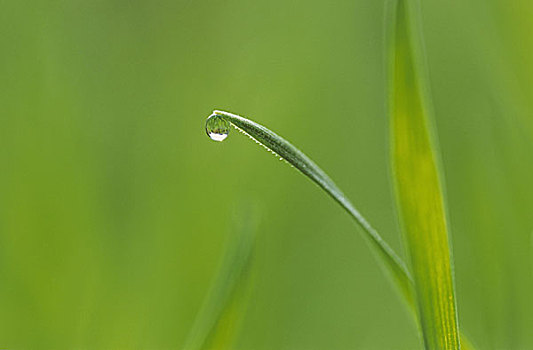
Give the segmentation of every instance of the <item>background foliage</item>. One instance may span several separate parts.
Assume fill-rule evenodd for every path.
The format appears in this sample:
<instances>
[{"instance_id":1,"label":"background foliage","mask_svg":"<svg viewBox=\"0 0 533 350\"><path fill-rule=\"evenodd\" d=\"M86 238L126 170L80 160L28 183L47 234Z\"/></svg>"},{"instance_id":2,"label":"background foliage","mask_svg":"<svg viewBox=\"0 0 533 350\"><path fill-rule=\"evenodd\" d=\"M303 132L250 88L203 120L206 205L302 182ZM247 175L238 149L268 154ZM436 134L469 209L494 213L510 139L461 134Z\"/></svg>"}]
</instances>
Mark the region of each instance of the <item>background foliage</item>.
<instances>
[{"instance_id":1,"label":"background foliage","mask_svg":"<svg viewBox=\"0 0 533 350\"><path fill-rule=\"evenodd\" d=\"M203 123L213 108L226 109L256 119L295 143L325 169L397 251L401 250L388 164L383 1L225 1L3 0L0 7L0 348L179 348L185 340L223 254L224 244L242 213L252 208L259 221L250 300L237 346L242 349L384 349L410 349L419 345L416 331L405 310L347 216L299 174L241 136L216 145L204 135ZM533 347L533 301L533 189L531 185L533 122L533 44L530 0L445 2L422 0L423 26L434 106L443 161L454 252L460 327L483 349L524 349Z\"/></svg>"}]
</instances>

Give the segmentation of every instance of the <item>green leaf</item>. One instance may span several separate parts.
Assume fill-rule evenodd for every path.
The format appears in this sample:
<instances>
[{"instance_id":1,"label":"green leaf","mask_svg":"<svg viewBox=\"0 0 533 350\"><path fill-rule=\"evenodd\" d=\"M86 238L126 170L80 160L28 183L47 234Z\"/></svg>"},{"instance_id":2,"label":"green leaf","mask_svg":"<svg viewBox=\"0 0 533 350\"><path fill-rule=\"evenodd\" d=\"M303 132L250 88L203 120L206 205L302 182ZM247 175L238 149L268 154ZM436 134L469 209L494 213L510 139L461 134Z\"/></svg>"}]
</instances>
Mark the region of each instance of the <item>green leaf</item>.
<instances>
[{"instance_id":1,"label":"green leaf","mask_svg":"<svg viewBox=\"0 0 533 350\"><path fill-rule=\"evenodd\" d=\"M420 45L413 38L413 33L418 33L413 29L412 14L409 7L411 2L399 0L397 6L391 51L391 108L392 166L400 218L414 282L416 307L426 349L459 349L459 337L451 257L443 197L437 166L436 152L430 126L429 105L429 95L423 83L420 60L421 54Z\"/></svg>"},{"instance_id":2,"label":"green leaf","mask_svg":"<svg viewBox=\"0 0 533 350\"><path fill-rule=\"evenodd\" d=\"M255 226L252 218L248 216L247 220L241 220L240 225L235 231L226 246L225 253L214 281L201 309L198 314L190 332L183 350L231 349L236 339L245 310L249 295L250 285L250 266L255 243Z\"/></svg>"},{"instance_id":3,"label":"green leaf","mask_svg":"<svg viewBox=\"0 0 533 350\"><path fill-rule=\"evenodd\" d=\"M245 134L270 151L286 161L318 185L349 213L362 230L364 237L378 258L379 262L385 267L385 271L391 276L408 304L412 303L411 281L405 265L397 255L362 215L324 171L302 152L286 140L269 129L246 118L224 111L215 110L208 120L208 129L214 117L222 117L229 121L236 129Z\"/></svg>"}]
</instances>

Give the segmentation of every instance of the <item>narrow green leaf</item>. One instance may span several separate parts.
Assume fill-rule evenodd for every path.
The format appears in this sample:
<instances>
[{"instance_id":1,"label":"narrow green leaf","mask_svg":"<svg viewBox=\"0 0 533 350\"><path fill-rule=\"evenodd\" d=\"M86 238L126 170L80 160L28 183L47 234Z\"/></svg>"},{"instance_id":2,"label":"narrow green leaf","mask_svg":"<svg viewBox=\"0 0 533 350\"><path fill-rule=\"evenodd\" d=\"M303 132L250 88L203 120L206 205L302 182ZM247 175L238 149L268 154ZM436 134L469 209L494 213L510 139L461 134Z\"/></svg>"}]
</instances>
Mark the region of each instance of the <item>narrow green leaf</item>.
<instances>
[{"instance_id":1,"label":"narrow green leaf","mask_svg":"<svg viewBox=\"0 0 533 350\"><path fill-rule=\"evenodd\" d=\"M253 250L255 243L255 235L256 229L251 217L246 220L241 220L240 224L227 244L225 253L214 281L201 309L198 314L183 349L184 350L231 349L236 339L246 306L250 288L250 268Z\"/></svg>"},{"instance_id":2,"label":"narrow green leaf","mask_svg":"<svg viewBox=\"0 0 533 350\"><path fill-rule=\"evenodd\" d=\"M373 252L377 254L379 262L385 267L385 271L392 277L408 304L412 303L411 281L404 263L361 214L324 171L302 152L286 140L267 128L250 120L228 112L215 110L207 122L207 133L211 135L210 124L215 125L216 130L220 130L220 116L230 122L236 129L245 134L270 151L286 161L301 172L319 186L344 208L362 229L363 235L372 248Z\"/></svg>"},{"instance_id":3,"label":"narrow green leaf","mask_svg":"<svg viewBox=\"0 0 533 350\"><path fill-rule=\"evenodd\" d=\"M413 275L417 310L426 349L459 349L459 337L451 258L444 205L428 111L428 95L423 84L418 58L421 54L413 38L414 30L409 6L411 2L400 0L397 4L396 16L391 51L391 109L392 165L398 206L407 250Z\"/></svg>"}]
</instances>

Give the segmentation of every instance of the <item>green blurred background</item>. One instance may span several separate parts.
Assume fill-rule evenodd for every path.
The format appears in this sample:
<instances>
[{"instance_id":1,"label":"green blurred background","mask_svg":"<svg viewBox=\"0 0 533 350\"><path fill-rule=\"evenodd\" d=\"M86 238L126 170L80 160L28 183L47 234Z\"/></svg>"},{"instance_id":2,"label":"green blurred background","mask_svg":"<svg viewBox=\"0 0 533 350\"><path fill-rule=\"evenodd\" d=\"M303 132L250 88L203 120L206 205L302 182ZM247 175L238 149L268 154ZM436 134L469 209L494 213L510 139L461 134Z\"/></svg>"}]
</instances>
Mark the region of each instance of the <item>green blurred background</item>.
<instances>
[{"instance_id":1,"label":"green blurred background","mask_svg":"<svg viewBox=\"0 0 533 350\"><path fill-rule=\"evenodd\" d=\"M0 10L0 349L180 349L214 277L234 224L251 210L258 219L257 245L253 268L253 290L237 343L237 349L411 349L420 347L415 325L347 215L308 180L245 138L233 134L225 143L214 143L205 136L204 121L214 108L229 110L263 123L296 144L325 169L397 251L402 250L390 185L384 44L384 0L305 1L301 0L248 1L244 0L175 1L94 0L2 1ZM422 0L423 25L436 121L445 173L455 264L460 326L481 349L533 349L533 186L533 35L533 3L528 0L485 0L453 1Z\"/></svg>"}]
</instances>

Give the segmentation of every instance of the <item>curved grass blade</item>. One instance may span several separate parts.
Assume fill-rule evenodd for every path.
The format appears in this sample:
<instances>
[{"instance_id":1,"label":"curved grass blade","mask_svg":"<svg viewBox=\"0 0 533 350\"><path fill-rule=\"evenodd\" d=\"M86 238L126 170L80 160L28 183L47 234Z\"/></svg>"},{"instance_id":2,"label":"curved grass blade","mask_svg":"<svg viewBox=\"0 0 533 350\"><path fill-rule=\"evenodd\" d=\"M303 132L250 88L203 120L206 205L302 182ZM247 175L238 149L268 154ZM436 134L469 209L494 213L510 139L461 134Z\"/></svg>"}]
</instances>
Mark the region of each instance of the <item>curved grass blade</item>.
<instances>
[{"instance_id":1,"label":"curved grass blade","mask_svg":"<svg viewBox=\"0 0 533 350\"><path fill-rule=\"evenodd\" d=\"M184 350L231 349L236 339L248 299L250 286L250 266L255 243L255 226L250 217L238 228L226 245L226 250L216 277L209 293L205 300L203 305L198 314L183 349Z\"/></svg>"},{"instance_id":2,"label":"curved grass blade","mask_svg":"<svg viewBox=\"0 0 533 350\"><path fill-rule=\"evenodd\" d=\"M385 271L391 276L408 304L412 304L411 280L408 272L403 262L377 232L359 212L343 193L324 171L302 152L286 140L267 128L250 120L228 112L215 110L212 116L217 116L222 117L231 123L234 127L286 161L297 169L319 186L344 208L362 229L366 240L370 245L378 257L378 261L385 267Z\"/></svg>"},{"instance_id":3,"label":"curved grass blade","mask_svg":"<svg viewBox=\"0 0 533 350\"><path fill-rule=\"evenodd\" d=\"M420 65L413 37L409 7L410 2L399 0L397 6L392 45L389 52L391 61L391 108L392 166L398 207L411 268L413 275L417 312L426 349L459 349L459 336L451 258L444 205L431 130L427 102L429 97L421 79Z\"/></svg>"}]
</instances>

